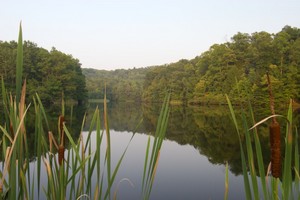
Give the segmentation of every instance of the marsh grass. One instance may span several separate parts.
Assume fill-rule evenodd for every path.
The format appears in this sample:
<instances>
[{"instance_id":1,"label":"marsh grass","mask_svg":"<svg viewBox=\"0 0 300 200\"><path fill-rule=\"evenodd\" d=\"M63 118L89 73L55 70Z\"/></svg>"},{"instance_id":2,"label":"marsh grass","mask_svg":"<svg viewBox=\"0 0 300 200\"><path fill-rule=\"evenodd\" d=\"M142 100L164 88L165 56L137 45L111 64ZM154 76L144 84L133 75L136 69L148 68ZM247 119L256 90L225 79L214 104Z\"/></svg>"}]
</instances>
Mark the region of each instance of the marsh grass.
<instances>
[{"instance_id":1,"label":"marsh grass","mask_svg":"<svg viewBox=\"0 0 300 200\"><path fill-rule=\"evenodd\" d=\"M107 110L107 104L106 95L103 101L104 111L102 121L100 116L100 112L98 106L94 111L88 131L83 136L83 129L86 119L86 114L84 115L81 127L79 139L74 140L65 122L65 102L62 94L61 109L61 113L58 118L57 129L57 134L52 134L54 133L49 126L48 118L41 100L38 94L34 95L33 102L35 116L34 143L34 147L28 147L26 127L25 128L26 113L31 105L26 106L25 102L26 86L26 79L22 86L23 56L22 28L20 23L20 26L17 53L16 76L16 97L6 91L3 77L1 87L5 121L4 125L0 127L2 134L0 143L2 148L2 168L0 171L0 196L4 199L38 199L45 197L48 199L79 199L83 198L94 199L111 199L112 190L117 174L130 143L135 134L133 134L125 149L115 165L112 167L112 161L109 121ZM160 150L165 134L168 121L170 95L167 95L159 118L153 145L150 149L150 139L146 149L142 198L147 199L149 198L155 175L158 163ZM35 157L31 159L28 148L34 148ZM46 176L46 185L41 184L41 175ZM96 149L92 148L92 138L96 138ZM114 191L114 200L117 196L117 191ZM96 177L96 184L92 184L95 177ZM34 161L35 165L31 165L31 161ZM73 114L73 109L71 109L71 117ZM101 127L103 120L104 128ZM106 147L103 152L103 146ZM148 155L151 150L151 156ZM106 141L102 140L106 137Z\"/></svg>"},{"instance_id":2,"label":"marsh grass","mask_svg":"<svg viewBox=\"0 0 300 200\"><path fill-rule=\"evenodd\" d=\"M298 138L297 128L294 129L294 134L292 131L293 124L292 109L292 100L290 103L286 117L279 115L272 115L256 123L254 116L253 110L250 103L248 103L248 111L250 114L250 123L254 126L250 127L248 124L249 119L246 119L246 112L243 108L239 118L242 121L239 123L230 100L227 95L226 96L232 119L237 131L239 139L241 154L242 167L244 182L245 193L246 199L299 199L299 165ZM264 167L263 157L263 153L261 149L261 145L257 128L261 124L275 117L285 119L286 123L285 143L284 144L285 150L283 158L283 172L279 178L269 175L270 169L266 170ZM296 174L295 178L292 177L292 171ZM255 165L259 166L257 172ZM244 149L244 142L246 143L246 147ZM294 159L292 163L292 158Z\"/></svg>"},{"instance_id":3,"label":"marsh grass","mask_svg":"<svg viewBox=\"0 0 300 200\"><path fill-rule=\"evenodd\" d=\"M142 186L142 195L144 199L149 199L150 197L151 192L157 168L160 155L160 152L163 141L165 137L168 121L170 111L169 110L170 93L165 97L164 101L158 120L158 122L153 143L151 148L150 140L150 136L149 136L147 144L143 175Z\"/></svg>"}]
</instances>

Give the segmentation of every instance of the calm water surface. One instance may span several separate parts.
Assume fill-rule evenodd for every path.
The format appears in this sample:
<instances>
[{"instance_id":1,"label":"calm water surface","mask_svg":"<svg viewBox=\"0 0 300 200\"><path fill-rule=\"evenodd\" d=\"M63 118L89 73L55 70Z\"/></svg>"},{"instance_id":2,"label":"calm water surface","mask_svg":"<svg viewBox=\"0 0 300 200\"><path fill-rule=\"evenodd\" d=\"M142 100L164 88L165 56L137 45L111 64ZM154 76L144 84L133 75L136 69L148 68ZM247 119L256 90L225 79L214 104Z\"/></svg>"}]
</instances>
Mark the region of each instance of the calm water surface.
<instances>
[{"instance_id":1,"label":"calm water surface","mask_svg":"<svg viewBox=\"0 0 300 200\"><path fill-rule=\"evenodd\" d=\"M229 173L229 199L244 199L244 190L241 167L238 138L227 107L190 107L172 106L167 133L162 148L158 167L151 195L151 199L223 199L225 188L225 163L228 162L230 170ZM135 131L135 135L129 146L129 148L116 178L113 191L117 191L119 199L141 199L141 188L146 146L149 134L151 138L155 130L157 118L159 114L159 105L149 107L140 105L126 104L111 104L109 107L109 121L111 130L112 158L115 165ZM143 117L143 122L137 129L137 125ZM90 111L94 110L94 105L91 105Z\"/></svg>"},{"instance_id":2,"label":"calm water surface","mask_svg":"<svg viewBox=\"0 0 300 200\"><path fill-rule=\"evenodd\" d=\"M180 200L183 199L195 200L202 199L223 199L225 188L225 163L227 162L229 166L229 199L234 200L244 199L244 187L240 157L239 142L235 128L229 114L229 110L227 106L221 107L192 107L172 106L166 136L161 149L160 158L155 179L150 198L155 200L166 199ZM149 106L124 103L114 104L110 103L108 106L108 117L110 126L112 159L113 170L128 144L129 146L115 180L112 189L112 193L117 192L117 199L141 199L141 189L144 163L147 141L150 136L152 142L160 109L160 105L153 105ZM84 111L78 112L74 109L72 120L66 117L68 127L74 137L78 137ZM268 124L264 124L259 127L259 131L266 168L269 162ZM85 140L88 133L89 124L96 106L102 109L103 105L91 104L88 109L87 119L83 135ZM42 176L41 185L47 186L46 172L42 170ZM92 133L91 147L95 149L96 141L96 131ZM104 134L102 150L103 154L101 157L104 158L105 147L105 134ZM54 114L53 120L53 126L57 126L57 114ZM31 162L32 170L36 169L36 162ZM257 118L261 119L267 115L262 112L257 112L263 115ZM96 177L91 184L96 185ZM131 142L129 141L134 133L134 136ZM142 118L142 123L138 126Z\"/></svg>"}]
</instances>

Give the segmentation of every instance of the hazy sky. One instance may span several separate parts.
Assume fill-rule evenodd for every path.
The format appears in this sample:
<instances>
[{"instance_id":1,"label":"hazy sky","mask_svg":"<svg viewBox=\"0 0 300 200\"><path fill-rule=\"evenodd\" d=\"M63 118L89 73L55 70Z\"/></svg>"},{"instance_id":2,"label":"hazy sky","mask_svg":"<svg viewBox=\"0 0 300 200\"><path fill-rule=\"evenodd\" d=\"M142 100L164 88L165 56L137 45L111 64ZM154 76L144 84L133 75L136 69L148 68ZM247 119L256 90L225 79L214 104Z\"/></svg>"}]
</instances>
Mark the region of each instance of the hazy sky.
<instances>
[{"instance_id":1,"label":"hazy sky","mask_svg":"<svg viewBox=\"0 0 300 200\"><path fill-rule=\"evenodd\" d=\"M247 0L146 0L106 0L80 0L54 0L44 1L38 0L34 1L28 0L0 0L0 40L4 41L17 40L19 23L22 19L23 35L24 40L29 40L44 48L49 50L53 47L80 60L84 68L110 69L140 67L165 64L175 62L181 59L191 59L205 51L213 44L229 41L232 36L238 32L249 33L264 31L272 33L278 32L286 25L300 28L300 0Z\"/></svg>"}]
</instances>

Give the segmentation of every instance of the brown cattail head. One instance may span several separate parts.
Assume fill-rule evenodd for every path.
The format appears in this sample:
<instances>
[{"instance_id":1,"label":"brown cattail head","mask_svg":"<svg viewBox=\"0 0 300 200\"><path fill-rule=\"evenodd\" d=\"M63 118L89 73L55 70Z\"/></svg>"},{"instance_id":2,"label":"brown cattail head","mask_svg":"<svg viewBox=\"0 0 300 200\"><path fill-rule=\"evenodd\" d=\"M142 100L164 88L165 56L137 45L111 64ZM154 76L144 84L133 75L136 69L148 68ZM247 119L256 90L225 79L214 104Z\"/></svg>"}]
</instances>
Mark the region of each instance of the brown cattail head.
<instances>
[{"instance_id":1,"label":"brown cattail head","mask_svg":"<svg viewBox=\"0 0 300 200\"><path fill-rule=\"evenodd\" d=\"M58 157L59 165L62 165L64 158L64 146L62 145L60 145L58 151Z\"/></svg>"},{"instance_id":2,"label":"brown cattail head","mask_svg":"<svg viewBox=\"0 0 300 200\"><path fill-rule=\"evenodd\" d=\"M9 127L11 134L12 138L14 138L14 132L12 122L10 122L10 126Z\"/></svg>"},{"instance_id":3,"label":"brown cattail head","mask_svg":"<svg viewBox=\"0 0 300 200\"><path fill-rule=\"evenodd\" d=\"M269 127L270 135L271 154L271 168L272 176L276 178L279 178L281 174L281 152L280 148L281 144L280 137L280 125L276 122L272 122Z\"/></svg>"}]
</instances>

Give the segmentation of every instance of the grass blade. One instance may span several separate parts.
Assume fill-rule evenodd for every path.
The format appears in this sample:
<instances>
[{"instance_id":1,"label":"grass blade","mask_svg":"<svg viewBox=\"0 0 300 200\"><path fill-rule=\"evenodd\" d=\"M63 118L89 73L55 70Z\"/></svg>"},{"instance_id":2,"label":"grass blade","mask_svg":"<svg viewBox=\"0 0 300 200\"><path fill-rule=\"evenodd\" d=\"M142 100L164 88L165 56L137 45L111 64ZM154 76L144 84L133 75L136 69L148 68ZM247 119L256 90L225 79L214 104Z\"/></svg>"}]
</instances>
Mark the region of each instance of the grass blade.
<instances>
[{"instance_id":1,"label":"grass blade","mask_svg":"<svg viewBox=\"0 0 300 200\"><path fill-rule=\"evenodd\" d=\"M284 177L283 182L283 193L285 197L288 197L290 195L292 182L292 174L291 176L292 163L292 123L291 125L292 119L292 101L290 101L287 117L289 123L287 123L286 133L285 146L285 155L283 177Z\"/></svg>"},{"instance_id":2,"label":"grass blade","mask_svg":"<svg viewBox=\"0 0 300 200\"><path fill-rule=\"evenodd\" d=\"M22 26L20 22L19 29L18 45L17 48L17 55L16 72L16 102L18 103L20 102L21 90L22 82L23 64L23 47L22 30Z\"/></svg>"},{"instance_id":3,"label":"grass blade","mask_svg":"<svg viewBox=\"0 0 300 200\"><path fill-rule=\"evenodd\" d=\"M235 126L236 130L238 134L240 146L241 153L242 167L243 174L244 180L244 184L246 196L246 200L247 199L251 200L252 198L251 192L250 185L247 172L247 168L245 156L244 151L242 145L241 137L236 118L231 102L228 96L226 94L226 99L230 110L231 116Z\"/></svg>"}]
</instances>

